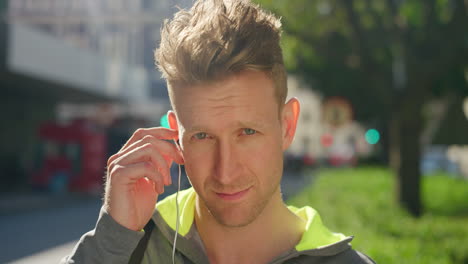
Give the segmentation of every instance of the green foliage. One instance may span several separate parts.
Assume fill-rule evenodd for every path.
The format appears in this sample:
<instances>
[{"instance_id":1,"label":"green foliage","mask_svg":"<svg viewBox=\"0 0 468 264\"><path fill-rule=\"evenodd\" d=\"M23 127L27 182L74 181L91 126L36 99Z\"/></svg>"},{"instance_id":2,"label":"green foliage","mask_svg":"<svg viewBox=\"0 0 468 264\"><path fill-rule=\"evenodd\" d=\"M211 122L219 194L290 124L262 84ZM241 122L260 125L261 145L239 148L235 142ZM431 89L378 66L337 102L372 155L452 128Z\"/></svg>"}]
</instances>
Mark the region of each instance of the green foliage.
<instances>
[{"instance_id":1,"label":"green foliage","mask_svg":"<svg viewBox=\"0 0 468 264\"><path fill-rule=\"evenodd\" d=\"M394 177L389 170L381 168L358 168L356 169L333 169L320 171L312 185L290 200L289 204L300 206L309 205L317 209L326 225L332 230L356 236L352 243L354 248L368 254L378 263L419 263L423 264L438 263L468 263L468 182L441 174L432 175L423 178L423 199L426 206L426 212L421 218L414 218L398 207L394 199Z\"/></svg>"},{"instance_id":2,"label":"green foliage","mask_svg":"<svg viewBox=\"0 0 468 264\"><path fill-rule=\"evenodd\" d=\"M452 18L454 9L449 7L451 7L450 1L448 0L437 0L436 3L436 10L438 17L439 20L444 24L448 23L451 18Z\"/></svg>"},{"instance_id":3,"label":"green foliage","mask_svg":"<svg viewBox=\"0 0 468 264\"><path fill-rule=\"evenodd\" d=\"M390 116L394 110L393 106L412 90L417 90L420 98L439 95L445 92L466 90L467 85L462 72L467 66L468 47L466 42L467 6L466 0L430 0L424 1L416 0L394 1L378 0L253 0L282 17L284 36L282 44L285 58L285 64L289 71L301 75L325 96L344 96L353 103L356 119L363 121L382 120L381 116ZM394 80L396 63L401 62L406 67L398 69L404 73L399 81ZM460 78L464 80L455 84L446 82ZM401 87L400 92L395 88L397 81ZM412 105L414 99L408 99Z\"/></svg>"},{"instance_id":4,"label":"green foliage","mask_svg":"<svg viewBox=\"0 0 468 264\"><path fill-rule=\"evenodd\" d=\"M422 26L424 22L424 14L423 12L424 8L423 4L419 1L405 1L400 8L400 12L403 17L407 20L409 24L418 27Z\"/></svg>"}]
</instances>

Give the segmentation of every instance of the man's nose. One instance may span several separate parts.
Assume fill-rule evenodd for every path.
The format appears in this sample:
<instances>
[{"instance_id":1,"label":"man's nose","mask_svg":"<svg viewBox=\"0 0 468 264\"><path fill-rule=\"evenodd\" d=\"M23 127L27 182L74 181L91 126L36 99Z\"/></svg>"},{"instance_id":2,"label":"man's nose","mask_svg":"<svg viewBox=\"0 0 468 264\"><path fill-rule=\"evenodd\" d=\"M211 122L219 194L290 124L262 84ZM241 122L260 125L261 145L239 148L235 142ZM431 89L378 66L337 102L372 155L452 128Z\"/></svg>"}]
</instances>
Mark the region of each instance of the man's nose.
<instances>
[{"instance_id":1,"label":"man's nose","mask_svg":"<svg viewBox=\"0 0 468 264\"><path fill-rule=\"evenodd\" d=\"M216 167L215 176L219 182L219 183L224 184L229 184L236 179L238 173L241 169L238 153L236 146L234 142L224 141L219 140L217 146L217 159L215 167Z\"/></svg>"}]
</instances>

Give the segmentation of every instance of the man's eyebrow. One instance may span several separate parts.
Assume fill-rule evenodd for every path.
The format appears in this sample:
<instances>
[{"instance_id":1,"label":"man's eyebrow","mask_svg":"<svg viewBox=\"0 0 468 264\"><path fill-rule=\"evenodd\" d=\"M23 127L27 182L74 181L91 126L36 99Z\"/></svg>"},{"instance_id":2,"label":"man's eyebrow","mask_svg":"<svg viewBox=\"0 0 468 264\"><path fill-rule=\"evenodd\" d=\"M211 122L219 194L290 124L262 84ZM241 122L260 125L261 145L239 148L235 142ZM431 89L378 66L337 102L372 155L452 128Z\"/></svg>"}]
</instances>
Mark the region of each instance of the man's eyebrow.
<instances>
[{"instance_id":1,"label":"man's eyebrow","mask_svg":"<svg viewBox=\"0 0 468 264\"><path fill-rule=\"evenodd\" d=\"M238 121L237 123L236 121L236 126L242 128L249 128L264 129L266 126L260 122L252 121ZM210 132L210 129L206 127L200 126L195 126L187 128L186 129L186 133L201 132Z\"/></svg>"},{"instance_id":2,"label":"man's eyebrow","mask_svg":"<svg viewBox=\"0 0 468 264\"><path fill-rule=\"evenodd\" d=\"M194 127L187 128L186 131L188 133L192 133L196 131L198 132L199 131L207 131L207 128L206 128L199 126L192 126Z\"/></svg>"},{"instance_id":3,"label":"man's eyebrow","mask_svg":"<svg viewBox=\"0 0 468 264\"><path fill-rule=\"evenodd\" d=\"M253 128L264 129L265 127L265 125L263 123L254 121L240 121L236 123L239 127L246 128Z\"/></svg>"}]
</instances>

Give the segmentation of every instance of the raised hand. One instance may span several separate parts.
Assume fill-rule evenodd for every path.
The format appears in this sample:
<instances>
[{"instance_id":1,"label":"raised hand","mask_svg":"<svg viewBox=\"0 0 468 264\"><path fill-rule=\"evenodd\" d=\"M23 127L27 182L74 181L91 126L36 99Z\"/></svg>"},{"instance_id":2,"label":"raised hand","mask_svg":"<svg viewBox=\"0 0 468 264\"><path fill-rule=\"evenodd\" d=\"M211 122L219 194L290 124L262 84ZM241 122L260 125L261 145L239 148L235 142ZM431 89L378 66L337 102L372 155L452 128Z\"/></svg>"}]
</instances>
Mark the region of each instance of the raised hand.
<instances>
[{"instance_id":1,"label":"raised hand","mask_svg":"<svg viewBox=\"0 0 468 264\"><path fill-rule=\"evenodd\" d=\"M166 140L177 140L178 136L178 131L161 127L156 128L138 129L131 137L119 152L110 157L107 164L107 179L105 193L105 200L104 204L108 212L116 222L131 230L141 230L152 216L157 200L158 195L164 193L164 186L171 185L170 168L172 161L182 165L184 161L182 154L173 143Z\"/></svg>"}]
</instances>

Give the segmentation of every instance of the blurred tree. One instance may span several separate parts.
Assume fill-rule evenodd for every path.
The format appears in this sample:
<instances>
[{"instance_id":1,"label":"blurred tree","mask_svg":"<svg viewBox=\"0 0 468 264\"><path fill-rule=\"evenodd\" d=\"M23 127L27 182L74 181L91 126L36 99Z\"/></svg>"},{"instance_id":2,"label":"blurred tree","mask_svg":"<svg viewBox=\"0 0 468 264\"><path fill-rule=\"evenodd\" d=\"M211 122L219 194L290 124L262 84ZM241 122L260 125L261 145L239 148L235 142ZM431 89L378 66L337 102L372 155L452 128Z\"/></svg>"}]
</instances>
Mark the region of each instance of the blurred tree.
<instances>
[{"instance_id":1,"label":"blurred tree","mask_svg":"<svg viewBox=\"0 0 468 264\"><path fill-rule=\"evenodd\" d=\"M468 22L467 17L468 1L464 0L291 0L255 0L266 8L281 16L283 25L283 47L285 60L288 70L301 75L326 96L342 95L352 101L357 120L376 124L386 130L389 144L387 150L390 164L398 176L397 193L398 201L416 217L423 213L420 197L420 137L423 126L422 105L431 98L443 96L457 97L462 93L467 94L468 62Z\"/></svg>"}]
</instances>

